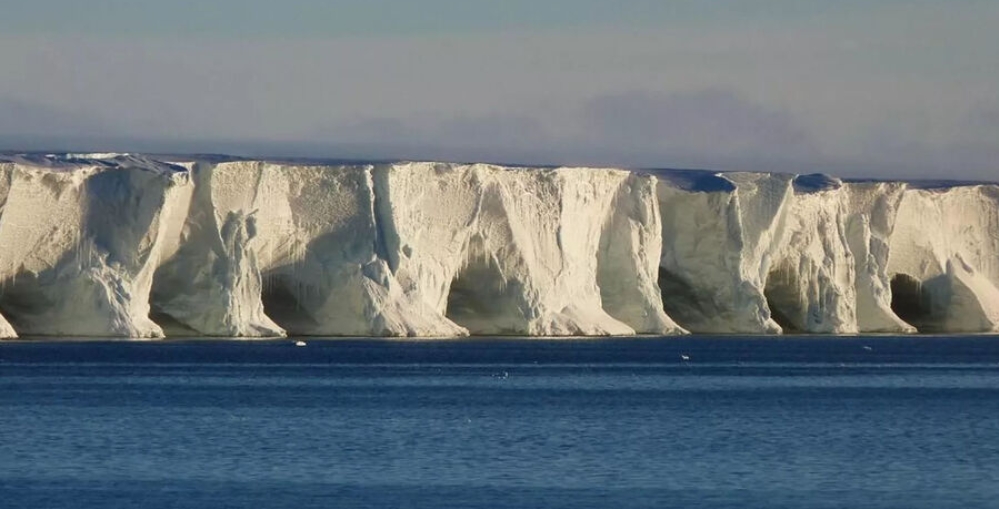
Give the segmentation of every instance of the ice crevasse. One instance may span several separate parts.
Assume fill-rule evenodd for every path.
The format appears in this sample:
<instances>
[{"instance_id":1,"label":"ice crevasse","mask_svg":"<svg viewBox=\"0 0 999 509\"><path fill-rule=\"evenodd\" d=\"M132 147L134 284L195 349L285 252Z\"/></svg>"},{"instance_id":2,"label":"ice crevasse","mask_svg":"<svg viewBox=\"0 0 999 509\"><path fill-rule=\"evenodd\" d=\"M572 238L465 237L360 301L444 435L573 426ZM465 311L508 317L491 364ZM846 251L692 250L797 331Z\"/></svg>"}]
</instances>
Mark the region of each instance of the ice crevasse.
<instances>
[{"instance_id":1,"label":"ice crevasse","mask_svg":"<svg viewBox=\"0 0 999 509\"><path fill-rule=\"evenodd\" d=\"M996 332L999 328L999 185L850 181L822 175L525 167L427 162L371 164L296 160L259 161L224 157L149 156L122 154L6 154L0 162L0 336L90 336L152 338L168 336L271 337L286 335L420 337L479 335L565 336L714 333Z\"/></svg>"}]
</instances>

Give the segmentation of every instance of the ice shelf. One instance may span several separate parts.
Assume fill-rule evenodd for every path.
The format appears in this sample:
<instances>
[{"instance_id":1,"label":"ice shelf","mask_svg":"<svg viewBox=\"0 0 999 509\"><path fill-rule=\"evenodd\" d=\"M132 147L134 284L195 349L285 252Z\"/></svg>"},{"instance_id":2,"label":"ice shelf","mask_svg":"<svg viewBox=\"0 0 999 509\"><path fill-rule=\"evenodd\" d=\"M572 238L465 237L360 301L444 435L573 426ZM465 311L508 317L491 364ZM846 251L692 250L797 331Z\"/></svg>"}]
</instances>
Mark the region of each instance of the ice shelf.
<instances>
[{"instance_id":1,"label":"ice shelf","mask_svg":"<svg viewBox=\"0 0 999 509\"><path fill-rule=\"evenodd\" d=\"M447 337L470 335L526 335L533 336L826 333L999 332L999 185L982 183L849 182L824 175L690 171L632 171L604 168L540 168L425 162L363 164L119 154L5 154L0 165L0 336L90 336L149 338L169 336L270 337L289 335L334 336Z\"/></svg>"}]
</instances>

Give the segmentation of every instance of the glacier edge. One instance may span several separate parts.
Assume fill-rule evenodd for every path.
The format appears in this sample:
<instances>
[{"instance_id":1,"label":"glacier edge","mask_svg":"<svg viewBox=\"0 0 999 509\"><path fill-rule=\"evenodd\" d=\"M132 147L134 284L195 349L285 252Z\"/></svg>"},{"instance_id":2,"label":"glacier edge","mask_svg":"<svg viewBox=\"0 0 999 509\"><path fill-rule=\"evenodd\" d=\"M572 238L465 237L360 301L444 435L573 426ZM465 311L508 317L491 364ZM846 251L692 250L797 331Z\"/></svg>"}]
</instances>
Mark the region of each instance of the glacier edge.
<instances>
[{"instance_id":1,"label":"glacier edge","mask_svg":"<svg viewBox=\"0 0 999 509\"><path fill-rule=\"evenodd\" d=\"M89 336L135 338L190 336L260 338L288 336L460 337L470 335L548 336L825 333L999 332L999 184L922 185L899 182L850 182L822 175L691 171L631 171L608 168L538 168L430 162L350 163L102 154L0 154L0 339L21 336Z\"/></svg>"}]
</instances>

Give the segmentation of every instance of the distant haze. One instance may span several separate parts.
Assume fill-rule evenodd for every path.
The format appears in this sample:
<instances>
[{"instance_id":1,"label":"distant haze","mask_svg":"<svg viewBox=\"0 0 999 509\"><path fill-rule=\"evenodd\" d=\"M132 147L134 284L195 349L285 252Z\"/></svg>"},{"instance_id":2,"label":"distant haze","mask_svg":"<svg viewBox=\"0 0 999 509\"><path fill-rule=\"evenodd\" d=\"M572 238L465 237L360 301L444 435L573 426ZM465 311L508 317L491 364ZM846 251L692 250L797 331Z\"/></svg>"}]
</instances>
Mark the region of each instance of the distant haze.
<instances>
[{"instance_id":1,"label":"distant haze","mask_svg":"<svg viewBox=\"0 0 999 509\"><path fill-rule=\"evenodd\" d=\"M999 2L992 0L838 0L616 0L481 1L471 0L266 1L260 0L35 0L4 7L0 22L0 149L42 149L231 152L247 155L293 155L348 158L481 160L502 162L825 172L851 176L999 179Z\"/></svg>"}]
</instances>

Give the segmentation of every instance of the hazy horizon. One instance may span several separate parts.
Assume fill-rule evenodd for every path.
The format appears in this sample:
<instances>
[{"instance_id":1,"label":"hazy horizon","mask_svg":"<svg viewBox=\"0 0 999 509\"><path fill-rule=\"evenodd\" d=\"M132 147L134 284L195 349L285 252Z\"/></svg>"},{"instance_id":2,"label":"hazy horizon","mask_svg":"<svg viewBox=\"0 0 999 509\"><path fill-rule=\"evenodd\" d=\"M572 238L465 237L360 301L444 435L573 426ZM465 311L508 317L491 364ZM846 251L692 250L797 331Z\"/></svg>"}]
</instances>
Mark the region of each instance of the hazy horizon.
<instances>
[{"instance_id":1,"label":"hazy horizon","mask_svg":"<svg viewBox=\"0 0 999 509\"><path fill-rule=\"evenodd\" d=\"M448 0L377 0L369 2L290 0L279 5L260 0L96 1L43 0L6 8L0 23L0 64L8 72L0 86L0 150L98 150L379 159L413 159L831 173L848 177L994 179L999 172L999 51L999 4L983 0L911 1L719 0L699 2L624 0L611 4L594 0L494 3Z\"/></svg>"}]
</instances>

